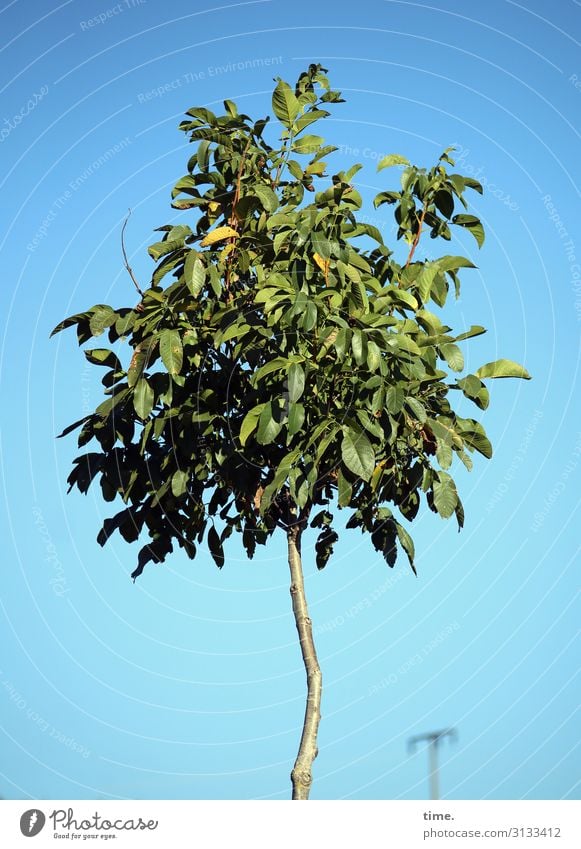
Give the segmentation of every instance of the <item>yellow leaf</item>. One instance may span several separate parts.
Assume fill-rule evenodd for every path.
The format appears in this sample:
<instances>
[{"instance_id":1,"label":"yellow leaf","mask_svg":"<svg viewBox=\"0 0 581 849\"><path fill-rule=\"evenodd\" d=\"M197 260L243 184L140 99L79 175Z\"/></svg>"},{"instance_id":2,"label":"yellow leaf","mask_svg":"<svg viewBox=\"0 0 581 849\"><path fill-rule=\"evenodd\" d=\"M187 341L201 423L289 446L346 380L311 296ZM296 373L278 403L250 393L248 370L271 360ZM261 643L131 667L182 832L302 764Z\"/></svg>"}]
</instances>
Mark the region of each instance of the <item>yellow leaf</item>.
<instances>
[{"instance_id":1,"label":"yellow leaf","mask_svg":"<svg viewBox=\"0 0 581 849\"><path fill-rule=\"evenodd\" d=\"M325 276L326 281L327 280L330 263L330 261L324 259L317 253L313 254L313 259Z\"/></svg>"},{"instance_id":2,"label":"yellow leaf","mask_svg":"<svg viewBox=\"0 0 581 849\"><path fill-rule=\"evenodd\" d=\"M237 238L239 234L232 227L226 226L222 226L207 234L201 242L200 245L204 247L229 238Z\"/></svg>"},{"instance_id":3,"label":"yellow leaf","mask_svg":"<svg viewBox=\"0 0 581 849\"><path fill-rule=\"evenodd\" d=\"M220 253L220 262L223 262L232 251L235 250L235 246L233 243L229 243L231 244L226 245Z\"/></svg>"}]
</instances>

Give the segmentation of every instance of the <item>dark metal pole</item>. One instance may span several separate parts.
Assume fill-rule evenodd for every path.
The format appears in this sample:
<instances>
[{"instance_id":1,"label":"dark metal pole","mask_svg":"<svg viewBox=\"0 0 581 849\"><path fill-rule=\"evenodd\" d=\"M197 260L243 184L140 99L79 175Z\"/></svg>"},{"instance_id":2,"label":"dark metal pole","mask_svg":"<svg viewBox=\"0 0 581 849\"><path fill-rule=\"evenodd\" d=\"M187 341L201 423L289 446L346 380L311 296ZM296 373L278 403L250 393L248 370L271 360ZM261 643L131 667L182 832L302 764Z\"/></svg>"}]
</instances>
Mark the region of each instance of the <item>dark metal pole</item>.
<instances>
[{"instance_id":1,"label":"dark metal pole","mask_svg":"<svg viewBox=\"0 0 581 849\"><path fill-rule=\"evenodd\" d=\"M415 736L408 740L408 750L412 752L417 743L424 741L428 742L429 764L429 774L430 796L432 800L440 799L438 761L437 754L439 742L448 735L451 739L457 739L457 733L455 728L449 728L438 731L431 732Z\"/></svg>"}]
</instances>

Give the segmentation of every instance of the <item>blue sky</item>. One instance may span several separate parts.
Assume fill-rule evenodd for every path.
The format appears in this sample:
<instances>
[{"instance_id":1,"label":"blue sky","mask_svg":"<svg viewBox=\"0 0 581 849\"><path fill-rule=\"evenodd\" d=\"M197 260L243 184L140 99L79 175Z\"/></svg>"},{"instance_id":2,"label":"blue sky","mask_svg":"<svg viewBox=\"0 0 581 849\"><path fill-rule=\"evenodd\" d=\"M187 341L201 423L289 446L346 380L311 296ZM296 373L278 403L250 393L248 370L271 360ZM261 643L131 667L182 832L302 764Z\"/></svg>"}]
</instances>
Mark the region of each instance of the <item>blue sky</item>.
<instances>
[{"instance_id":1,"label":"blue sky","mask_svg":"<svg viewBox=\"0 0 581 849\"><path fill-rule=\"evenodd\" d=\"M169 192L192 152L177 126L186 108L234 99L253 117L267 114L274 75L293 82L309 61L320 61L346 99L326 122L327 141L338 146L334 171L361 161L358 185L367 203L395 177L375 169L380 155L395 151L428 168L447 145L456 144L459 172L479 178L487 191L474 199L474 211L486 224L487 240L479 253L468 234L456 238L453 251L472 257L479 269L465 274L462 298L446 309L446 322L459 330L480 323L490 332L464 344L468 370L502 356L524 363L535 380L492 383L490 409L481 417L496 450L491 462L478 457L472 474L457 472L467 517L464 531L425 512L414 523L419 577L415 579L401 558L392 572L359 533L345 532L327 569L318 574L308 538L303 546L306 583L326 689L312 798L427 798L427 752L407 753L408 736L455 726L459 739L441 746L441 793L450 799L579 798L577 536L581 455L578 383L581 288L578 167L581 96L581 4L497 0L476 6L452 0L432 4L372 0L356 6L272 0L219 6L134 0L51 3L14 1L0 10L2 84L0 249L2 254L1 447L5 576L0 597L0 794L7 798L286 798L304 710L304 675L290 609L284 539L275 540L250 563L233 539L221 573L203 551L193 563L178 553L162 567L149 566L135 586L129 578L137 552L117 538L102 550L94 540L108 508L95 493L64 495L75 439L54 441L55 434L100 403L102 387L69 332L49 341L49 332L61 318L96 303L133 304L135 292L122 265L119 232L129 206L127 245L135 274L145 282L154 267L145 250L160 225L189 219L171 208ZM393 240L389 210L383 206L366 217Z\"/></svg>"}]
</instances>

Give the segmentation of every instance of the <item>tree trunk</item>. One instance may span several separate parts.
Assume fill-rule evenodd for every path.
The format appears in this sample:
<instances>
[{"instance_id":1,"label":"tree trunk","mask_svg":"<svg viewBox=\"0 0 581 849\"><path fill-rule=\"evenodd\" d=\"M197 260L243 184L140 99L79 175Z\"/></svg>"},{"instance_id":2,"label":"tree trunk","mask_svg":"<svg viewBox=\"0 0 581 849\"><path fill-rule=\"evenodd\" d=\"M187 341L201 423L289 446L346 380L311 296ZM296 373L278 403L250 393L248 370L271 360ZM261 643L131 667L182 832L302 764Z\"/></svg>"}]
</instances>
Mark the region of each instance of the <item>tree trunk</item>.
<instances>
[{"instance_id":1,"label":"tree trunk","mask_svg":"<svg viewBox=\"0 0 581 849\"><path fill-rule=\"evenodd\" d=\"M318 753L317 735L320 718L320 707L322 688L322 677L313 640L311 619L309 618L304 586L300 548L301 538L301 527L295 524L287 533L288 545L288 556L291 575L291 583L290 590L294 617L298 633L307 680L307 700L302 733L298 754L291 775L293 791L292 800L308 800L312 781L311 766Z\"/></svg>"}]
</instances>

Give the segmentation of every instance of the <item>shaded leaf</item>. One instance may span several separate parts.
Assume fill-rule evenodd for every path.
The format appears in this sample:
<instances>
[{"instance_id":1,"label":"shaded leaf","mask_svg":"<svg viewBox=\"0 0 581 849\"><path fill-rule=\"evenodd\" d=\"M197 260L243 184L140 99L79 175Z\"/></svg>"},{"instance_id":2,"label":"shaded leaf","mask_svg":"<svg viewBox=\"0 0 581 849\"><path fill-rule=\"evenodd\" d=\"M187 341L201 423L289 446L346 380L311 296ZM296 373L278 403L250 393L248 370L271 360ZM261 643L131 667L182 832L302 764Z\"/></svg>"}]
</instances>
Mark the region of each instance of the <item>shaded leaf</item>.
<instances>
[{"instance_id":1,"label":"shaded leaf","mask_svg":"<svg viewBox=\"0 0 581 849\"><path fill-rule=\"evenodd\" d=\"M299 432L303 426L305 418L305 408L303 404L299 403L291 403L288 416L288 432L290 438Z\"/></svg>"},{"instance_id":2,"label":"shaded leaf","mask_svg":"<svg viewBox=\"0 0 581 849\"><path fill-rule=\"evenodd\" d=\"M86 349L84 354L88 361L94 364L104 366L118 371L122 371L122 364L114 352L108 349Z\"/></svg>"},{"instance_id":3,"label":"shaded leaf","mask_svg":"<svg viewBox=\"0 0 581 849\"><path fill-rule=\"evenodd\" d=\"M396 522L396 530L399 541L407 556L410 565L414 573L417 574L414 563L415 553L415 549L412 537L410 535L404 527L398 522Z\"/></svg>"},{"instance_id":4,"label":"shaded leaf","mask_svg":"<svg viewBox=\"0 0 581 849\"><path fill-rule=\"evenodd\" d=\"M137 383L134 390L133 400L134 408L137 414L142 420L147 418L153 409L154 401L154 391L145 378L140 378Z\"/></svg>"},{"instance_id":5,"label":"shaded leaf","mask_svg":"<svg viewBox=\"0 0 581 849\"><path fill-rule=\"evenodd\" d=\"M208 529L207 539L208 547L216 565L220 568L223 567L225 559L222 543L218 534L213 525Z\"/></svg>"},{"instance_id":6,"label":"shaded leaf","mask_svg":"<svg viewBox=\"0 0 581 849\"><path fill-rule=\"evenodd\" d=\"M317 569L321 570L326 566L329 559L333 552L334 545L338 539L338 534L331 528L327 526L319 535L315 544L316 560Z\"/></svg>"},{"instance_id":7,"label":"shaded leaf","mask_svg":"<svg viewBox=\"0 0 581 849\"><path fill-rule=\"evenodd\" d=\"M485 235L483 225L477 217L471 215L461 214L462 215L457 215L452 219L452 223L468 229L471 234L473 235L477 242L479 247L482 247L485 239Z\"/></svg>"}]
</instances>

